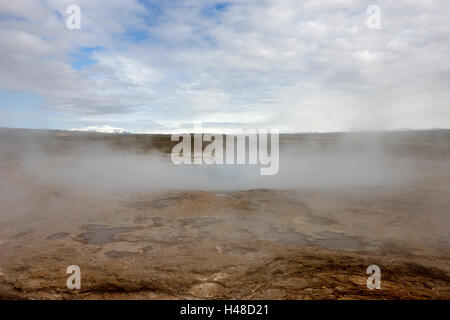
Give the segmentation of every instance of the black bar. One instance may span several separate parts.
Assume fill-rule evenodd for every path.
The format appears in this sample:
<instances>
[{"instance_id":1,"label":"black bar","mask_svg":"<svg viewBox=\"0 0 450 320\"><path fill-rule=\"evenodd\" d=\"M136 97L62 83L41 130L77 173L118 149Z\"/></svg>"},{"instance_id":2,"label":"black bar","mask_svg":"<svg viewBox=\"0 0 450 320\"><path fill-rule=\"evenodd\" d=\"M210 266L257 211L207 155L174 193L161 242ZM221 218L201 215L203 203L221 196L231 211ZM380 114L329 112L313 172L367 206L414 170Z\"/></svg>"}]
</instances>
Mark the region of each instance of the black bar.
<instances>
[{"instance_id":1,"label":"black bar","mask_svg":"<svg viewBox=\"0 0 450 320\"><path fill-rule=\"evenodd\" d=\"M428 301L407 300L397 301L360 301L356 300L346 301L327 300L323 301L318 300L308 301L252 300L189 300L166 301L96 300L85 301L77 300L39 301L0 301L0 309L4 315L5 310L16 316L23 314L48 315L53 315L62 320L67 316L80 316L87 315L91 318L97 316L103 319L122 317L126 319L139 314L139 318L152 319L309 319L322 318L326 316L336 316L355 317L361 319L378 315L380 320L388 316L390 312L395 311L404 316L410 315L427 314L446 314L450 305L449 301L432 300Z\"/></svg>"}]
</instances>

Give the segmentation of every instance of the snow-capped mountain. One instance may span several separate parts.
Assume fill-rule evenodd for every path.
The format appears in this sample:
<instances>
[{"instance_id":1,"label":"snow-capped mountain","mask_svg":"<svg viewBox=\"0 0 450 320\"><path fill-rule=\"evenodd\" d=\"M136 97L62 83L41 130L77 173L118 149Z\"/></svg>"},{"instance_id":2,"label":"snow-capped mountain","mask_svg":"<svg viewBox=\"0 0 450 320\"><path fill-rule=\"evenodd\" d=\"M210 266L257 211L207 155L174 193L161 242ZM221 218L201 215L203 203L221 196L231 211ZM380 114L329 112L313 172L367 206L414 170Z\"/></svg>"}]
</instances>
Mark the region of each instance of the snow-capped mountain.
<instances>
[{"instance_id":1,"label":"snow-capped mountain","mask_svg":"<svg viewBox=\"0 0 450 320\"><path fill-rule=\"evenodd\" d=\"M82 128L78 128L70 129L70 131L74 131L93 132L104 133L123 134L128 134L133 133L124 129L105 125L104 125L102 126L90 126Z\"/></svg>"}]
</instances>

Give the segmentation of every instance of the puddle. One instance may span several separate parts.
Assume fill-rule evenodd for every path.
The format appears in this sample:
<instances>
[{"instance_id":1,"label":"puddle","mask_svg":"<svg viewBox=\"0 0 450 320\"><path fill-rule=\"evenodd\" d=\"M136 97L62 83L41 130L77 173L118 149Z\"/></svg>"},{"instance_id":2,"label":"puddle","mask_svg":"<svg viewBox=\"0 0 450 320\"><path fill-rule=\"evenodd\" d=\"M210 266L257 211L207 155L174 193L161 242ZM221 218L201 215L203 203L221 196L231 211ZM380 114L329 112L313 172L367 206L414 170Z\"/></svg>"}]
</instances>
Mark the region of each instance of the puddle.
<instances>
[{"instance_id":1,"label":"puddle","mask_svg":"<svg viewBox=\"0 0 450 320\"><path fill-rule=\"evenodd\" d=\"M323 217L317 216L313 216L308 219L308 221L311 223L321 225L326 225L337 224L338 222L337 220L331 217Z\"/></svg>"},{"instance_id":2,"label":"puddle","mask_svg":"<svg viewBox=\"0 0 450 320\"><path fill-rule=\"evenodd\" d=\"M230 245L220 245L216 246L217 251L220 253L224 253L242 255L252 255L259 252L259 250L255 248L247 247L243 247L237 246L239 247L234 247Z\"/></svg>"},{"instance_id":3,"label":"puddle","mask_svg":"<svg viewBox=\"0 0 450 320\"><path fill-rule=\"evenodd\" d=\"M255 233L260 234L264 232L270 231L274 229L273 225L267 222L261 221L263 220L249 219L232 218L224 220L224 222L234 224L241 228L247 229L249 231Z\"/></svg>"},{"instance_id":4,"label":"puddle","mask_svg":"<svg viewBox=\"0 0 450 320\"><path fill-rule=\"evenodd\" d=\"M217 221L217 219L209 217L200 217L196 218L187 218L178 220L180 221L181 226L192 225L205 226L213 223Z\"/></svg>"},{"instance_id":5,"label":"puddle","mask_svg":"<svg viewBox=\"0 0 450 320\"><path fill-rule=\"evenodd\" d=\"M326 239L317 239L313 241L314 244L323 247L330 249L360 249L364 247L364 243L355 237L339 233L327 231L323 231L318 233L319 236Z\"/></svg>"},{"instance_id":6,"label":"puddle","mask_svg":"<svg viewBox=\"0 0 450 320\"><path fill-rule=\"evenodd\" d=\"M310 241L306 240L307 236L301 233L293 231L279 231L273 224L260 220L251 219L247 219L232 218L224 221L237 225L249 231L254 234L262 236L271 240L277 242L284 244L308 245Z\"/></svg>"},{"instance_id":7,"label":"puddle","mask_svg":"<svg viewBox=\"0 0 450 320\"><path fill-rule=\"evenodd\" d=\"M180 199L176 197L169 197L167 198L155 200L150 202L150 206L153 207L157 208L170 206L176 204Z\"/></svg>"},{"instance_id":8,"label":"puddle","mask_svg":"<svg viewBox=\"0 0 450 320\"><path fill-rule=\"evenodd\" d=\"M79 235L78 234L79 241L84 243L91 244L102 244L110 242L120 241L123 240L114 236L124 233L140 229L140 227L115 227L109 228L105 226L101 225L88 225L83 228L88 231Z\"/></svg>"},{"instance_id":9,"label":"puddle","mask_svg":"<svg viewBox=\"0 0 450 320\"><path fill-rule=\"evenodd\" d=\"M297 232L287 232L271 231L264 234L268 236L268 237L276 239L276 243L277 242L284 244L309 245L309 242L304 234Z\"/></svg>"},{"instance_id":10,"label":"puddle","mask_svg":"<svg viewBox=\"0 0 450 320\"><path fill-rule=\"evenodd\" d=\"M159 249L159 246L155 244L151 245L146 246L142 249L144 253L147 252L154 251Z\"/></svg>"},{"instance_id":11,"label":"puddle","mask_svg":"<svg viewBox=\"0 0 450 320\"><path fill-rule=\"evenodd\" d=\"M60 233L56 233L51 235L45 238L48 240L55 240L64 238L70 234L66 232L58 232Z\"/></svg>"},{"instance_id":12,"label":"puddle","mask_svg":"<svg viewBox=\"0 0 450 320\"><path fill-rule=\"evenodd\" d=\"M232 218L223 221L238 225L254 234L260 235L273 241L283 244L292 244L302 246L311 245L315 245L331 249L362 249L365 245L363 241L356 237L329 231L320 232L316 234L319 238L311 241L309 236L302 233L290 230L286 231L278 231L274 225L260 220Z\"/></svg>"},{"instance_id":13,"label":"puddle","mask_svg":"<svg viewBox=\"0 0 450 320\"><path fill-rule=\"evenodd\" d=\"M133 256L138 254L133 252L121 251L112 250L105 253L105 255L109 258L115 259L120 258L128 257Z\"/></svg>"},{"instance_id":14,"label":"puddle","mask_svg":"<svg viewBox=\"0 0 450 320\"><path fill-rule=\"evenodd\" d=\"M14 235L13 238L20 238L30 234L34 231L32 230L26 230L28 231L21 232Z\"/></svg>"}]
</instances>

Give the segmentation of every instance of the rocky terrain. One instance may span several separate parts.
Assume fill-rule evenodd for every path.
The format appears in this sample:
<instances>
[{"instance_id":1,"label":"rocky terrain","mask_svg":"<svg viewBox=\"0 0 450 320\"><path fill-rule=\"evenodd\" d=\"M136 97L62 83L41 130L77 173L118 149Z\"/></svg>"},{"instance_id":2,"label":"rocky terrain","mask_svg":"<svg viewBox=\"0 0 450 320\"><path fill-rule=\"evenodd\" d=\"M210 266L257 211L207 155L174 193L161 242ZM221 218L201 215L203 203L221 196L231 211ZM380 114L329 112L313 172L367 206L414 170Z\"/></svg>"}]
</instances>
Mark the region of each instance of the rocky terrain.
<instances>
[{"instance_id":1,"label":"rocky terrain","mask_svg":"<svg viewBox=\"0 0 450 320\"><path fill-rule=\"evenodd\" d=\"M128 180L138 180L124 167L131 165L126 161L110 170L123 174L109 181L107 175L94 176L85 164L79 166L80 145L106 145L122 152L144 155L156 150L164 160L171 147L170 137L160 136L107 135L87 133L50 132L42 133L3 129L0 137L0 299L450 299L450 139L447 131L406 134L399 139L396 133L376 140L385 145L382 154L373 157L385 157L388 153L403 161L413 161L414 176L407 180L345 185L301 184L296 187L279 185L275 188L256 184L254 188L232 188L228 186L196 184L196 178L179 188L153 180L154 188L148 188L147 184L131 185ZM298 142L319 141L320 151L331 148L338 142L333 135L298 136L282 136L282 147L290 148ZM370 265L378 265L381 270L381 290L368 290L366 269ZM81 268L81 290L68 290L66 268L75 264ZM87 184L80 180L86 170L94 179ZM56 172L68 176L69 180L60 179ZM108 164L96 162L99 170ZM72 172L74 166L83 170Z\"/></svg>"}]
</instances>

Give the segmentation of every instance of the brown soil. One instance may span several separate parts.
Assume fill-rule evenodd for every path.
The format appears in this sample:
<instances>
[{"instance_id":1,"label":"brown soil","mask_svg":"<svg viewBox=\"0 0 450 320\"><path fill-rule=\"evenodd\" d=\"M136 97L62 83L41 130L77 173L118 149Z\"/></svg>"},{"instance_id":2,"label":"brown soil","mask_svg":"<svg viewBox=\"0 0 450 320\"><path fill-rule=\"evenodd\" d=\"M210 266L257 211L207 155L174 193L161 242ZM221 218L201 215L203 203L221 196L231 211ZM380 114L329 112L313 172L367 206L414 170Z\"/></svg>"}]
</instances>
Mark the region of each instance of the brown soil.
<instances>
[{"instance_id":1,"label":"brown soil","mask_svg":"<svg viewBox=\"0 0 450 320\"><path fill-rule=\"evenodd\" d=\"M98 192L41 183L20 172L19 159L4 158L0 170L0 213L0 299L450 299L450 167L446 158L436 162L412 185L354 188L304 188L293 190L192 191L178 190L155 192ZM69 290L66 286L66 267L77 264L81 269L81 290ZM381 268L381 290L367 289L367 267L374 264Z\"/></svg>"}]
</instances>

